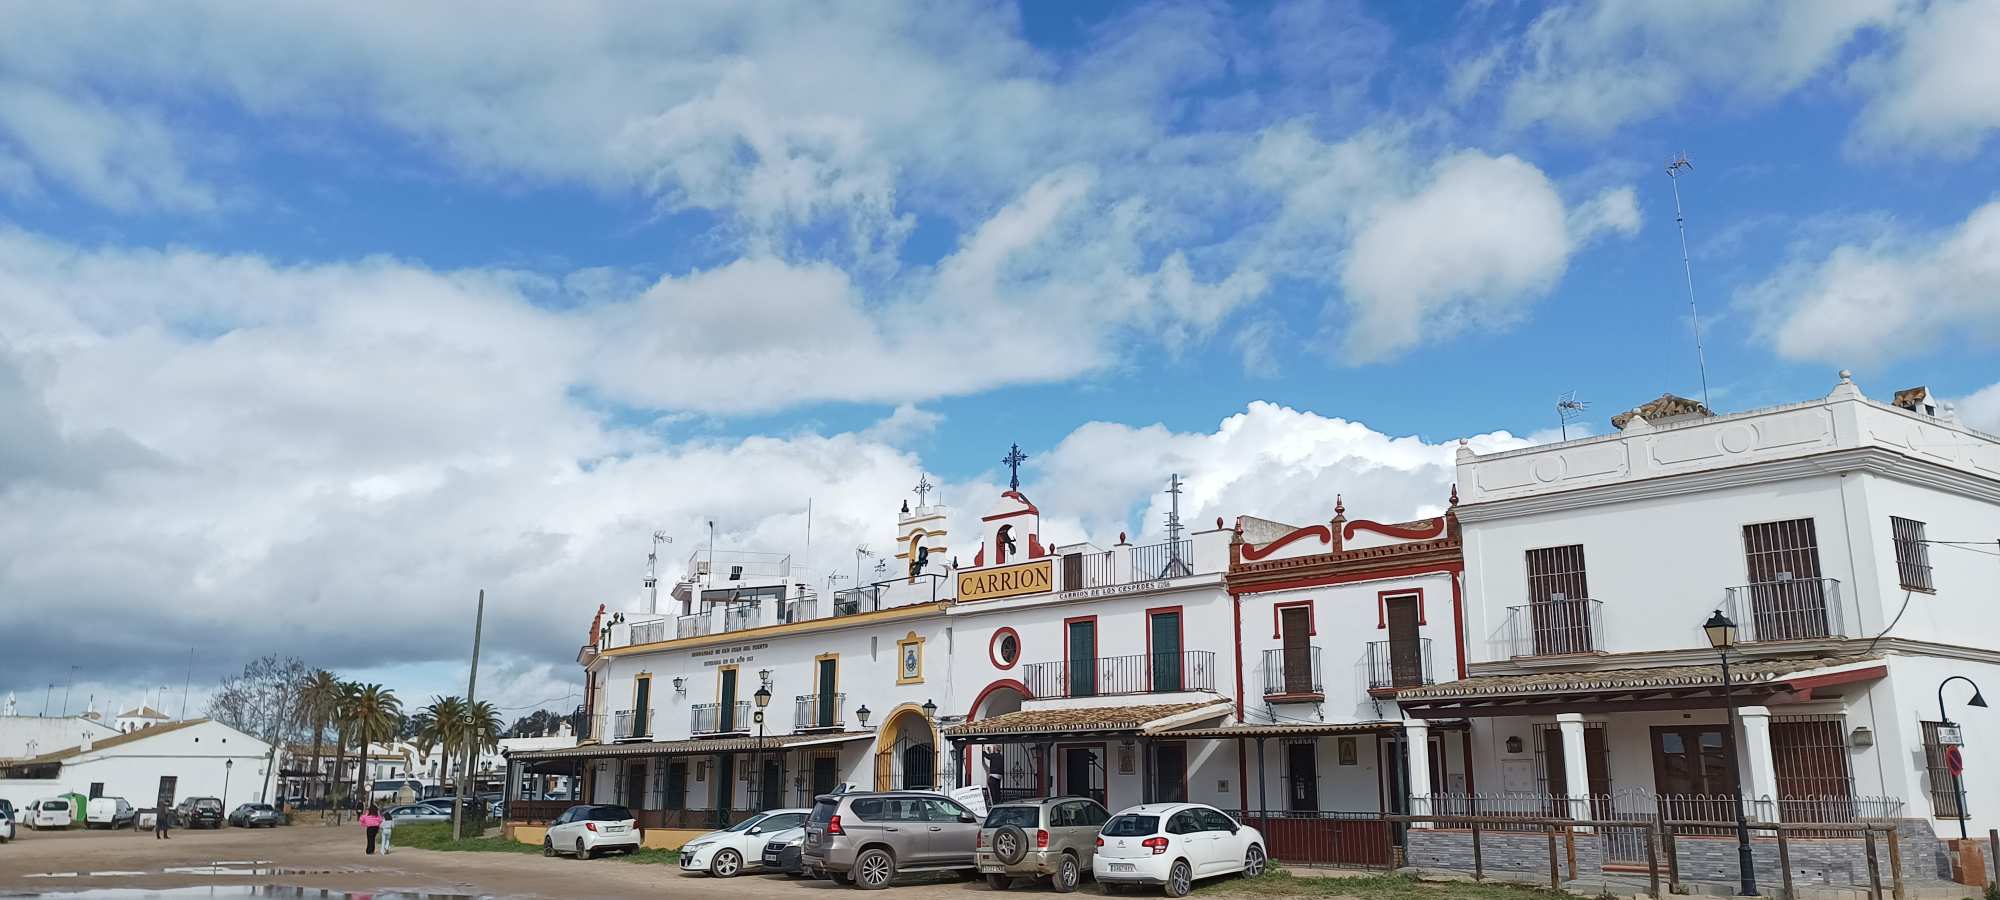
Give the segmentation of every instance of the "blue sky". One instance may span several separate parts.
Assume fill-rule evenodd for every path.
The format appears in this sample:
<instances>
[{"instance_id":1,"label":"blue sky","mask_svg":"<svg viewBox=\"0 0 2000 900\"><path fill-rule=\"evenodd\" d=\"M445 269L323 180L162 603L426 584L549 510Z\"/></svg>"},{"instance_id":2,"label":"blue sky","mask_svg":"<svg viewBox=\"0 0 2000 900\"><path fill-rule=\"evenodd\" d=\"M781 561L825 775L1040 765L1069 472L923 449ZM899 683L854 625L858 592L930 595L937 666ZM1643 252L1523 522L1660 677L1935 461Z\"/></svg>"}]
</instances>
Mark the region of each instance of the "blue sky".
<instances>
[{"instance_id":1,"label":"blue sky","mask_svg":"<svg viewBox=\"0 0 2000 900\"><path fill-rule=\"evenodd\" d=\"M524 704L575 679L565 650L597 602L624 603L651 527L691 533L713 518L731 542L794 546L807 496L836 542L819 566L880 535L904 487L928 470L955 506L981 507L1010 442L1029 450L1029 490L1077 537L1152 528L1165 471L1188 474L1198 515L1318 516L1336 489L1403 517L1438 502L1458 437L1494 446L1546 437L1560 392L1591 400L1590 426L1662 392L1700 392L1665 161L1685 151L1697 167L1682 181L1714 406L1734 410L1823 394L1844 366L1874 395L1925 382L1982 427L2000 428L2000 214L1993 143L2000 84L1987 58L2000 13L1970 0L1844 0L1819 4L992 4L690 5L673 17L615 5L523 5L482 18L369 4L305 5L276 23L224 4L23 10L0 54L0 401L24 426L0 441L0 511L43 528L0 531L0 590L40 611L33 638L69 641L104 620L129 669L100 674L108 697L156 679L190 643L222 640L334 657L314 663L407 675L409 691L444 690L434 641L478 585L519 604L500 626L502 679ZM0 685L28 696L65 667Z\"/></svg>"}]
</instances>

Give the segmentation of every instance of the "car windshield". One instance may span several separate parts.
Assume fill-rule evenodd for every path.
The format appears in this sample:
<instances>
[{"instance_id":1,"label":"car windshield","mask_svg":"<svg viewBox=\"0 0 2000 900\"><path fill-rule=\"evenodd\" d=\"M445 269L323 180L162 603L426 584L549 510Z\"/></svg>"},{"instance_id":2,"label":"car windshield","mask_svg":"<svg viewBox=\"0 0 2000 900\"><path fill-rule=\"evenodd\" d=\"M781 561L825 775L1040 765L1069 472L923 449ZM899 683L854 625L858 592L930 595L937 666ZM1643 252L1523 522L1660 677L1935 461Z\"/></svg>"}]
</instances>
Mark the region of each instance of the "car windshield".
<instances>
[{"instance_id":1,"label":"car windshield","mask_svg":"<svg viewBox=\"0 0 2000 900\"><path fill-rule=\"evenodd\" d=\"M816 801L809 818L809 822L816 825L823 825L829 822L838 806L839 801L834 798L827 798Z\"/></svg>"},{"instance_id":2,"label":"car windshield","mask_svg":"<svg viewBox=\"0 0 2000 900\"><path fill-rule=\"evenodd\" d=\"M595 821L621 821L635 818L632 813L627 807L610 805L592 807L588 819Z\"/></svg>"},{"instance_id":3,"label":"car windshield","mask_svg":"<svg viewBox=\"0 0 2000 900\"><path fill-rule=\"evenodd\" d=\"M1159 826L1159 817L1147 815L1122 814L1113 818L1104 826L1102 834L1115 837L1146 836L1156 833Z\"/></svg>"},{"instance_id":4,"label":"car windshield","mask_svg":"<svg viewBox=\"0 0 2000 900\"><path fill-rule=\"evenodd\" d=\"M760 814L729 827L724 831L733 833L746 831L760 822L764 820L768 816Z\"/></svg>"},{"instance_id":5,"label":"car windshield","mask_svg":"<svg viewBox=\"0 0 2000 900\"><path fill-rule=\"evenodd\" d=\"M221 803L218 799L210 798L204 798L194 801L194 807L198 809L209 810L221 810Z\"/></svg>"},{"instance_id":6,"label":"car windshield","mask_svg":"<svg viewBox=\"0 0 2000 900\"><path fill-rule=\"evenodd\" d=\"M1039 807L1027 805L998 806L990 812L984 824L985 828L997 828L1010 825L1026 828L1033 828L1039 826Z\"/></svg>"}]
</instances>

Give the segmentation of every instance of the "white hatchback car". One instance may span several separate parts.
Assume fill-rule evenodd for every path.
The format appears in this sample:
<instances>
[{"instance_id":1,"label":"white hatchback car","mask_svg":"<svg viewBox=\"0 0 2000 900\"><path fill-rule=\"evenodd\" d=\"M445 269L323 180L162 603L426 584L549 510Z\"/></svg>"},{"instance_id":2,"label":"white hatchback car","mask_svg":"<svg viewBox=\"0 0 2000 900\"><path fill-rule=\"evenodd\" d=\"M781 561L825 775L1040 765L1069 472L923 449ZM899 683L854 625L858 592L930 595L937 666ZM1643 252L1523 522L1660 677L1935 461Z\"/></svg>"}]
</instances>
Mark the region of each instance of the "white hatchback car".
<instances>
[{"instance_id":1,"label":"white hatchback car","mask_svg":"<svg viewBox=\"0 0 2000 900\"><path fill-rule=\"evenodd\" d=\"M51 798L36 801L27 808L22 822L29 827L37 830L48 829L67 829L77 820L69 798Z\"/></svg>"},{"instance_id":2,"label":"white hatchback car","mask_svg":"<svg viewBox=\"0 0 2000 900\"><path fill-rule=\"evenodd\" d=\"M1109 890L1133 884L1162 885L1170 898L1188 895L1197 879L1237 873L1256 878L1265 872L1268 851L1260 831L1237 822L1218 809L1203 804L1167 803L1133 806L1112 817L1100 831L1092 864L1093 877Z\"/></svg>"},{"instance_id":3,"label":"white hatchback car","mask_svg":"<svg viewBox=\"0 0 2000 900\"><path fill-rule=\"evenodd\" d=\"M702 835L686 843L680 850L680 864L683 872L705 872L715 877L731 877L747 869L762 866L764 848L770 836L803 826L810 811L806 809L777 809L759 813L727 829Z\"/></svg>"},{"instance_id":4,"label":"white hatchback car","mask_svg":"<svg viewBox=\"0 0 2000 900\"><path fill-rule=\"evenodd\" d=\"M642 834L631 811L622 805L586 804L570 807L548 827L544 842L544 855L572 854L580 859L593 858L603 851L616 850L629 853L637 851L642 846Z\"/></svg>"}]
</instances>

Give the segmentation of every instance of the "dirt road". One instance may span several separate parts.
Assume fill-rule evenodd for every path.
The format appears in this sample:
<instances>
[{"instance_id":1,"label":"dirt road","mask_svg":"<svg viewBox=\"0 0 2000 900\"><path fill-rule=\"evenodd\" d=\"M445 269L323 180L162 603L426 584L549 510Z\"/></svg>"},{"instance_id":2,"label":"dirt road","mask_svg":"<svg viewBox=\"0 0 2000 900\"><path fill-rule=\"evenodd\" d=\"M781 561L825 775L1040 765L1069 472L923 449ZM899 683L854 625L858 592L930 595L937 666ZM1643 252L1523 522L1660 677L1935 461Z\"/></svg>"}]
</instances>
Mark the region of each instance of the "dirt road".
<instances>
[{"instance_id":1,"label":"dirt road","mask_svg":"<svg viewBox=\"0 0 2000 900\"><path fill-rule=\"evenodd\" d=\"M21 832L18 840L0 847L0 893L77 891L89 888L160 888L257 884L323 888L360 893L391 891L421 894L507 898L658 898L662 896L748 900L832 900L855 893L823 881L802 881L752 874L724 880L684 875L671 866L633 864L610 859L587 861L511 853L398 850L388 857L364 855L358 827L300 825L267 830L174 831L171 840L157 840L148 832ZM988 889L981 883L947 880L898 886L889 890L890 900L975 900Z\"/></svg>"}]
</instances>

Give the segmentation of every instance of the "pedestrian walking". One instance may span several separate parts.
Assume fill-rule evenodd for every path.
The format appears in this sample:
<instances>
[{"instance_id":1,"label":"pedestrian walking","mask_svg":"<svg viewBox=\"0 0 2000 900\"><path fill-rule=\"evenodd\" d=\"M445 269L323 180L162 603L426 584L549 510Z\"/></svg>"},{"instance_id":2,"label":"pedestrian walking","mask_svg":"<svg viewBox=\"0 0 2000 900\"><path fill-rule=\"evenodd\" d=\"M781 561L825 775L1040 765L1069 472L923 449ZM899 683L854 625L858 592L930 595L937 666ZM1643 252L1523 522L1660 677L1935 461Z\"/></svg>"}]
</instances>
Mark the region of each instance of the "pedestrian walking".
<instances>
[{"instance_id":1,"label":"pedestrian walking","mask_svg":"<svg viewBox=\"0 0 2000 900\"><path fill-rule=\"evenodd\" d=\"M170 839L169 828L172 809L158 809L155 813L155 833L156 839Z\"/></svg>"},{"instance_id":2,"label":"pedestrian walking","mask_svg":"<svg viewBox=\"0 0 2000 900\"><path fill-rule=\"evenodd\" d=\"M383 820L376 807L371 804L359 818L359 823L364 827L366 834L366 854L375 854Z\"/></svg>"},{"instance_id":3,"label":"pedestrian walking","mask_svg":"<svg viewBox=\"0 0 2000 900\"><path fill-rule=\"evenodd\" d=\"M394 823L392 817L385 816L380 827L380 851L383 856L389 855L391 846Z\"/></svg>"}]
</instances>

